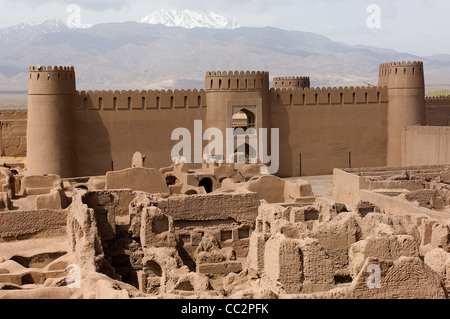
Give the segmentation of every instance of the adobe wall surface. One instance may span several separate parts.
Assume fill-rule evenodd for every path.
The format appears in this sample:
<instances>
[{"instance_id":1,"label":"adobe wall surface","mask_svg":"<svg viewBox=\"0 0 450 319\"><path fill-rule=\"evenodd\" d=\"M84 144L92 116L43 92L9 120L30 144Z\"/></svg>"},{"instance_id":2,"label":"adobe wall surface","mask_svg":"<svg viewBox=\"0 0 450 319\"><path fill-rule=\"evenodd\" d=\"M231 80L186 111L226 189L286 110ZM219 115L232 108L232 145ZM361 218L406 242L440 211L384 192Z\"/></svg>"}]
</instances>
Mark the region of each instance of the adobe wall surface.
<instances>
[{"instance_id":1,"label":"adobe wall surface","mask_svg":"<svg viewBox=\"0 0 450 319\"><path fill-rule=\"evenodd\" d=\"M333 200L354 207L362 201L376 205L381 208L387 213L394 215L407 216L411 219L417 219L420 225L420 219L433 218L449 223L449 199L448 186L450 179L446 178L449 173L449 165L431 165L429 166L388 167L340 170L335 168L333 182Z\"/></svg>"},{"instance_id":2,"label":"adobe wall surface","mask_svg":"<svg viewBox=\"0 0 450 319\"><path fill-rule=\"evenodd\" d=\"M354 88L347 88L270 90L270 114L267 106L264 112L269 115L271 128L280 128L280 170L277 175L286 176L329 174L334 167L349 167L380 166L385 165L387 132L386 127L387 101L387 88ZM171 132L177 128L186 128L193 133L194 120L207 120L206 110L214 107L206 105L205 91L165 91L79 92L75 109L75 117L78 124L76 129L79 176L101 174L110 169L123 169L129 166L129 158L137 150L147 155L146 164L151 167L161 167L170 165L170 154L172 147L179 141L171 141ZM97 141L105 140L110 143L93 143L92 136L96 136ZM133 145L127 142L132 139ZM300 152L302 157L300 166Z\"/></svg>"},{"instance_id":3,"label":"adobe wall surface","mask_svg":"<svg viewBox=\"0 0 450 319\"><path fill-rule=\"evenodd\" d=\"M171 164L171 150L180 140L171 141L172 131L178 128L185 128L192 132L194 131L194 120L203 120L205 116L205 106L206 100L204 91L174 91L170 91L117 92L78 92L74 109L74 118L76 123L77 155L77 176L101 175L108 171L125 169L131 166L130 159L137 150L146 156L146 167L165 167ZM193 148L193 139L191 143Z\"/></svg>"},{"instance_id":4,"label":"adobe wall surface","mask_svg":"<svg viewBox=\"0 0 450 319\"><path fill-rule=\"evenodd\" d=\"M402 165L406 166L421 165L433 165L450 164L450 126L445 127L443 126L429 126L425 127L419 126L410 127L404 128L402 136Z\"/></svg>"},{"instance_id":5,"label":"adobe wall surface","mask_svg":"<svg viewBox=\"0 0 450 319\"><path fill-rule=\"evenodd\" d=\"M3 116L0 116L0 156L11 157L25 157L27 148L27 122L26 118L24 119L13 119L3 120Z\"/></svg>"},{"instance_id":6,"label":"adobe wall surface","mask_svg":"<svg viewBox=\"0 0 450 319\"><path fill-rule=\"evenodd\" d=\"M427 125L430 126L450 126L450 97L426 97L425 100L426 113Z\"/></svg>"},{"instance_id":7,"label":"adobe wall surface","mask_svg":"<svg viewBox=\"0 0 450 319\"><path fill-rule=\"evenodd\" d=\"M215 221L220 220L225 221L231 219L235 222L251 225L254 221L258 213L259 201L258 197L255 193L239 194L222 194L217 194L184 196L158 200L157 206L164 213L172 217L176 221L193 222L195 225L195 221Z\"/></svg>"},{"instance_id":8,"label":"adobe wall surface","mask_svg":"<svg viewBox=\"0 0 450 319\"><path fill-rule=\"evenodd\" d=\"M0 110L0 121L7 120L26 120L27 118L27 111L25 110L16 110L14 109L10 110L6 109L4 110Z\"/></svg>"},{"instance_id":9,"label":"adobe wall surface","mask_svg":"<svg viewBox=\"0 0 450 319\"><path fill-rule=\"evenodd\" d=\"M67 212L62 210L58 211L52 210L32 210L28 211L14 211L0 212L0 242L4 241L17 240L32 238L42 238L59 236L67 234L66 233Z\"/></svg>"},{"instance_id":10,"label":"adobe wall surface","mask_svg":"<svg viewBox=\"0 0 450 319\"><path fill-rule=\"evenodd\" d=\"M105 189L132 189L138 191L143 191L152 194L158 193L166 196L170 195L170 191L166 184L164 176L159 170L141 167L136 167L118 171L107 172L106 177L106 182Z\"/></svg>"},{"instance_id":11,"label":"adobe wall surface","mask_svg":"<svg viewBox=\"0 0 450 319\"><path fill-rule=\"evenodd\" d=\"M384 166L386 162L387 142L387 115L388 101L386 88L351 88L342 88L279 90L271 89L271 125L275 128L280 128L280 176L301 176L329 174L336 168Z\"/></svg>"}]
</instances>

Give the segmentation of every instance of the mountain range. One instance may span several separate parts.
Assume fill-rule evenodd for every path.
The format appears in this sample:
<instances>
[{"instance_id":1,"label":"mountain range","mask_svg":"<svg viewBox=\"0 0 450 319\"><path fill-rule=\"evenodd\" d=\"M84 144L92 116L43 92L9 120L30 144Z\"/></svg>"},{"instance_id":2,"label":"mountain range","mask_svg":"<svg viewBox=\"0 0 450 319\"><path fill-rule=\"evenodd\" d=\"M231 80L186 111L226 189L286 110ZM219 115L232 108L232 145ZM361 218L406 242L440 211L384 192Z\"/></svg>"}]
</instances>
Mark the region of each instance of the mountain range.
<instances>
[{"instance_id":1,"label":"mountain range","mask_svg":"<svg viewBox=\"0 0 450 319\"><path fill-rule=\"evenodd\" d=\"M377 85L378 67L380 63L405 60L424 60L427 89L449 88L450 84L450 55L437 55L421 57L392 50L360 45L355 46L333 41L321 35L307 32L283 30L271 27L260 28L240 27L232 20L212 13L207 14L190 11L177 12L172 10L162 10L151 14L139 21L99 24L91 26L74 26L60 20L50 20L43 23L22 24L0 30L0 91L18 91L27 89L27 71L29 65L67 65L75 67L77 78L77 89L82 90L174 89L203 88L206 71L250 70L270 72L270 76L310 76L313 87Z\"/></svg>"},{"instance_id":2,"label":"mountain range","mask_svg":"<svg viewBox=\"0 0 450 319\"><path fill-rule=\"evenodd\" d=\"M213 12L209 12L207 13L189 10L178 11L173 9L161 9L150 14L140 20L141 23L154 24L154 25L159 24L171 27L181 27L189 29L200 27L204 28L219 29L234 29L240 27L233 19L223 16L221 16Z\"/></svg>"}]
</instances>

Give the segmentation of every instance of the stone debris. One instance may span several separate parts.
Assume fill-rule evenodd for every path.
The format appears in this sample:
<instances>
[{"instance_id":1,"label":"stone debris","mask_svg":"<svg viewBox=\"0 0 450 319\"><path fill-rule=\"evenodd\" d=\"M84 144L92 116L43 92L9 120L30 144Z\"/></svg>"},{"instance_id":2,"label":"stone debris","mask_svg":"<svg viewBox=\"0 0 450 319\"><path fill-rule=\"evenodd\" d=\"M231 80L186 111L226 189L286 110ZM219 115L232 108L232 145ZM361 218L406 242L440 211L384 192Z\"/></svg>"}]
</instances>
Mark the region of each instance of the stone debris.
<instances>
[{"instance_id":1,"label":"stone debris","mask_svg":"<svg viewBox=\"0 0 450 319\"><path fill-rule=\"evenodd\" d=\"M426 215L397 215L388 213L389 207L378 206L368 201L359 201L355 207L315 196L309 184L300 180L294 183L272 176L259 176L251 166L245 164L245 175L231 166L205 166L197 174L208 174L216 181L215 173L224 180L212 186L212 190L187 194L180 192L186 185L195 188L189 181L192 173L182 162L160 170L143 168L143 156L136 152L131 169L93 178L62 179L57 176L28 177L22 180L22 196L43 205L43 211L38 203L30 212L7 210L0 213L5 222L0 224L0 245L10 242L20 244L26 239L36 241L62 237L68 248L49 250L45 246L35 247L28 254L12 253L0 255L0 298L95 298L99 299L162 298L166 299L237 298L241 299L402 298L447 298L450 285L450 227L444 218L432 218ZM423 204L433 202L443 183L433 188L407 191L408 198ZM11 194L14 206L13 177L4 172L4 194ZM408 170L393 178L386 179L387 183L408 181L412 174ZM130 176L143 177L131 183ZM439 174L439 182L446 175Z\"/></svg>"}]
</instances>

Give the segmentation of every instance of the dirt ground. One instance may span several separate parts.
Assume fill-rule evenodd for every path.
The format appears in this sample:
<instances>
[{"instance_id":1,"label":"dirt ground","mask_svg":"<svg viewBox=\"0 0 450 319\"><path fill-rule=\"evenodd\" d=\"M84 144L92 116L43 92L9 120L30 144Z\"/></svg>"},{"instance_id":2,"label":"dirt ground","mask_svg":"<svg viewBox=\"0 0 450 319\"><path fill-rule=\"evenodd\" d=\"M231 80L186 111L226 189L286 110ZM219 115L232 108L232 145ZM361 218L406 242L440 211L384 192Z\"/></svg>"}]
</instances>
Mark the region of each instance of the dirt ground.
<instances>
[{"instance_id":1,"label":"dirt ground","mask_svg":"<svg viewBox=\"0 0 450 319\"><path fill-rule=\"evenodd\" d=\"M314 192L316 196L320 196L329 199L333 198L332 197L332 196L333 175L325 175L321 176L313 176L295 177L285 178L283 179L294 183L299 179L304 180L310 183L313 191Z\"/></svg>"}]
</instances>

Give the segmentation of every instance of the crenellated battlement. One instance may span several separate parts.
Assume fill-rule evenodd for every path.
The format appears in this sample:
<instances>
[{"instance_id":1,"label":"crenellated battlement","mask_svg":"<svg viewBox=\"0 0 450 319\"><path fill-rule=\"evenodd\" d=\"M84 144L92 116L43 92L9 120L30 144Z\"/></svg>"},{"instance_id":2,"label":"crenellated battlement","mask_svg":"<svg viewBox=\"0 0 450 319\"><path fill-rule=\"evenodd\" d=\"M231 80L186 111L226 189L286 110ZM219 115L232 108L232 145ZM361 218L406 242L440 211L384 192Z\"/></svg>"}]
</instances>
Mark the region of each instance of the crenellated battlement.
<instances>
[{"instance_id":1,"label":"crenellated battlement","mask_svg":"<svg viewBox=\"0 0 450 319\"><path fill-rule=\"evenodd\" d=\"M76 87L75 71L74 67L68 66L29 66L29 82L28 95L40 95L45 94L56 95L70 95L74 94Z\"/></svg>"},{"instance_id":2,"label":"crenellated battlement","mask_svg":"<svg viewBox=\"0 0 450 319\"><path fill-rule=\"evenodd\" d=\"M50 66L46 67L42 66L41 67L35 66L29 66L29 81L63 81L68 80L73 81L75 78L75 72L73 67L63 66L53 66L55 67Z\"/></svg>"},{"instance_id":3,"label":"crenellated battlement","mask_svg":"<svg viewBox=\"0 0 450 319\"><path fill-rule=\"evenodd\" d=\"M296 105L329 105L334 104L338 105L349 104L388 103L388 87L329 87L327 88L288 88L272 88L270 92L273 105L283 106Z\"/></svg>"},{"instance_id":4,"label":"crenellated battlement","mask_svg":"<svg viewBox=\"0 0 450 319\"><path fill-rule=\"evenodd\" d=\"M396 62L380 64L379 71L379 76L400 75L414 75L419 76L423 75L423 62L419 61L412 61L414 62L408 61L410 62Z\"/></svg>"},{"instance_id":5,"label":"crenellated battlement","mask_svg":"<svg viewBox=\"0 0 450 319\"><path fill-rule=\"evenodd\" d=\"M273 80L273 87L276 88L309 88L310 86L310 78L308 77L274 77Z\"/></svg>"},{"instance_id":6,"label":"crenellated battlement","mask_svg":"<svg viewBox=\"0 0 450 319\"><path fill-rule=\"evenodd\" d=\"M261 71L211 71L206 73L205 84L206 91L254 91L269 90L269 73Z\"/></svg>"},{"instance_id":7,"label":"crenellated battlement","mask_svg":"<svg viewBox=\"0 0 450 319\"><path fill-rule=\"evenodd\" d=\"M0 110L0 120L18 120L27 119L27 110L15 109L2 109L4 110Z\"/></svg>"},{"instance_id":8,"label":"crenellated battlement","mask_svg":"<svg viewBox=\"0 0 450 319\"><path fill-rule=\"evenodd\" d=\"M386 63L380 64L379 69L379 86L387 86L393 88L416 87L420 86L424 86L423 80L424 74L423 62L419 61L412 61L406 62L396 62Z\"/></svg>"},{"instance_id":9,"label":"crenellated battlement","mask_svg":"<svg viewBox=\"0 0 450 319\"><path fill-rule=\"evenodd\" d=\"M151 109L166 109L189 108L197 108L206 107L206 92L203 90L192 89L194 90L145 90L141 91L137 90L107 91L78 91L75 98L75 110L128 110Z\"/></svg>"},{"instance_id":10,"label":"crenellated battlement","mask_svg":"<svg viewBox=\"0 0 450 319\"><path fill-rule=\"evenodd\" d=\"M206 76L257 76L261 77L264 76L269 75L269 73L265 71L239 71L235 70L237 71L208 71L206 72Z\"/></svg>"},{"instance_id":11,"label":"crenellated battlement","mask_svg":"<svg viewBox=\"0 0 450 319\"><path fill-rule=\"evenodd\" d=\"M42 66L29 66L29 71L42 72L46 72L67 71L74 72L74 67L72 66L46 66L48 67Z\"/></svg>"},{"instance_id":12,"label":"crenellated battlement","mask_svg":"<svg viewBox=\"0 0 450 319\"><path fill-rule=\"evenodd\" d=\"M425 97L425 102L427 106L436 105L436 106L441 105L446 105L444 106L450 105L450 96L434 96L432 97Z\"/></svg>"},{"instance_id":13,"label":"crenellated battlement","mask_svg":"<svg viewBox=\"0 0 450 319\"><path fill-rule=\"evenodd\" d=\"M403 67L411 67L416 66L423 67L423 62L421 61L398 61L400 62L396 62L384 63L380 64L380 68Z\"/></svg>"},{"instance_id":14,"label":"crenellated battlement","mask_svg":"<svg viewBox=\"0 0 450 319\"><path fill-rule=\"evenodd\" d=\"M289 76L287 77L274 77L273 79L274 81L291 80L309 80L310 78L311 77L301 76Z\"/></svg>"}]
</instances>

